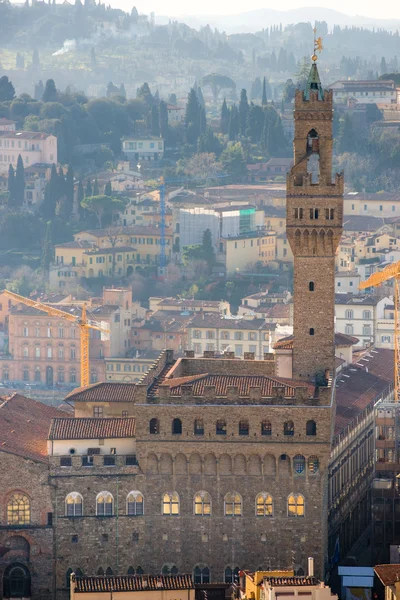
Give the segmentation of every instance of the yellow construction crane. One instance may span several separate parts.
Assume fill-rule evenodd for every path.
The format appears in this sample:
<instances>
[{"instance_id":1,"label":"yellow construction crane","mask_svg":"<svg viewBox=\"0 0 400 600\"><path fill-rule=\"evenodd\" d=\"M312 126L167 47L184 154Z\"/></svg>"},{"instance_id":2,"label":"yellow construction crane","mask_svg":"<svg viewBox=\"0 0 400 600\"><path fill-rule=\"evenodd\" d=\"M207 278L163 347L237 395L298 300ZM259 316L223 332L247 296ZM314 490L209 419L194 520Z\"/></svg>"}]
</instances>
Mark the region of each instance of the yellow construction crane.
<instances>
[{"instance_id":1,"label":"yellow construction crane","mask_svg":"<svg viewBox=\"0 0 400 600\"><path fill-rule=\"evenodd\" d=\"M16 302L21 303L34 308L61 319L67 320L72 322L79 326L81 339L80 341L81 355L80 359L81 369L81 387L89 386L89 330L91 329L99 331L105 334L110 333L109 329L102 327L95 322L88 320L87 315L86 306L83 304L81 308L81 317L72 315L56 308L31 299L26 298L8 290L2 292L8 297Z\"/></svg>"},{"instance_id":2,"label":"yellow construction crane","mask_svg":"<svg viewBox=\"0 0 400 600\"><path fill-rule=\"evenodd\" d=\"M395 376L394 381L394 402L400 402L400 319L400 308L399 304L400 300L400 261L384 268L382 271L373 273L366 281L360 283L359 288L362 290L371 287L375 287L380 285L389 280L394 279L394 311L395 315L394 330L394 344L395 348L394 359L395 362L394 367Z\"/></svg>"}]
</instances>

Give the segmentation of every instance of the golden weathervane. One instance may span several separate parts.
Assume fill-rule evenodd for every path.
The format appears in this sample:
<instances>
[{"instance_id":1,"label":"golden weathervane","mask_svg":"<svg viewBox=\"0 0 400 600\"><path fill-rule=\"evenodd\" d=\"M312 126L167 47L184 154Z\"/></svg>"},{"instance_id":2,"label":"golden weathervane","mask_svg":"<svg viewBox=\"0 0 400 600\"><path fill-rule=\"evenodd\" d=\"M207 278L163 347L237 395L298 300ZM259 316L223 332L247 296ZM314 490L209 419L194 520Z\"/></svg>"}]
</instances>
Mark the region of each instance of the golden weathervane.
<instances>
[{"instance_id":1,"label":"golden weathervane","mask_svg":"<svg viewBox=\"0 0 400 600\"><path fill-rule=\"evenodd\" d=\"M312 55L312 59L314 62L316 61L318 57L317 58L316 52L320 53L323 50L322 39L321 37L316 38L317 29L315 28L313 29L314 35L314 54Z\"/></svg>"}]
</instances>

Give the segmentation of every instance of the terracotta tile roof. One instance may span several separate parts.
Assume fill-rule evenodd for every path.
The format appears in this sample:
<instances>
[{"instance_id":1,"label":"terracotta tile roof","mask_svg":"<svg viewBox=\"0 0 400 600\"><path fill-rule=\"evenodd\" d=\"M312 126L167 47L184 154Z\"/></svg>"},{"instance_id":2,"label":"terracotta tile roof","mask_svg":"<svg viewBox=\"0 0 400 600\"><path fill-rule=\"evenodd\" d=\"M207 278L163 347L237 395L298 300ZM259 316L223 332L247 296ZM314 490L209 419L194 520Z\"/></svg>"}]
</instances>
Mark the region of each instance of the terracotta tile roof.
<instances>
[{"instance_id":1,"label":"terracotta tile roof","mask_svg":"<svg viewBox=\"0 0 400 600\"><path fill-rule=\"evenodd\" d=\"M394 378L394 351L389 349L373 349L372 351L364 352L362 356L358 358L356 363L351 364L340 372L336 381L336 404L335 435L339 434L349 423L373 401L386 391L393 382Z\"/></svg>"},{"instance_id":2,"label":"terracotta tile roof","mask_svg":"<svg viewBox=\"0 0 400 600\"><path fill-rule=\"evenodd\" d=\"M335 333L335 346L351 346L357 344L359 340L355 337L340 333ZM284 337L279 340L274 344L273 349L293 349L293 342L294 336L290 335L285 337Z\"/></svg>"},{"instance_id":3,"label":"terracotta tile roof","mask_svg":"<svg viewBox=\"0 0 400 600\"><path fill-rule=\"evenodd\" d=\"M0 451L14 454L38 461L47 462L47 436L51 420L56 417L64 416L65 420L69 420L64 411L57 409L15 393L7 399L0 398Z\"/></svg>"},{"instance_id":4,"label":"terracotta tile roof","mask_svg":"<svg viewBox=\"0 0 400 600\"><path fill-rule=\"evenodd\" d=\"M267 581L269 585L273 587L282 586L316 586L320 584L320 582L317 578L308 576L304 577L265 577L263 581Z\"/></svg>"},{"instance_id":5,"label":"terracotta tile roof","mask_svg":"<svg viewBox=\"0 0 400 600\"><path fill-rule=\"evenodd\" d=\"M284 318L289 318L290 314L290 306L287 304L277 303L270 307L267 317Z\"/></svg>"},{"instance_id":6,"label":"terracotta tile roof","mask_svg":"<svg viewBox=\"0 0 400 600\"><path fill-rule=\"evenodd\" d=\"M190 328L218 328L224 330L230 329L237 330L268 330L274 328L274 324L266 323L264 319L262 318L247 319L225 318L216 313L196 313L190 325ZM248 307L252 311L257 312L257 309L252 309Z\"/></svg>"},{"instance_id":7,"label":"terracotta tile roof","mask_svg":"<svg viewBox=\"0 0 400 600\"><path fill-rule=\"evenodd\" d=\"M285 397L294 397L297 387L308 387L309 394L312 396L315 390L314 386L303 382L279 378L275 378L263 376L241 375L220 375L206 374L182 379L192 379L192 381L181 382L180 379L168 381L171 391L172 396L181 396L181 386L184 384L192 384L193 396L203 396L205 386L215 386L216 390L216 396L226 396L229 385L230 386L238 387L239 396L244 397L249 397L251 387L260 387L261 391L262 397L270 397L274 395L273 390L273 386L285 386ZM173 384L177 381L177 385Z\"/></svg>"},{"instance_id":8,"label":"terracotta tile roof","mask_svg":"<svg viewBox=\"0 0 400 600\"><path fill-rule=\"evenodd\" d=\"M135 419L132 417L124 417L122 418L57 418L52 421L49 432L48 439L53 440L91 439L123 438L135 436Z\"/></svg>"},{"instance_id":9,"label":"terracotta tile roof","mask_svg":"<svg viewBox=\"0 0 400 600\"><path fill-rule=\"evenodd\" d=\"M68 401L77 402L134 402L136 390L136 383L99 382L88 386L75 389L67 395L65 399Z\"/></svg>"},{"instance_id":10,"label":"terracotta tile roof","mask_svg":"<svg viewBox=\"0 0 400 600\"><path fill-rule=\"evenodd\" d=\"M380 580L384 586L389 586L393 585L400 580L400 564L384 564L380 565L376 565L374 568L375 573Z\"/></svg>"},{"instance_id":11,"label":"terracotta tile roof","mask_svg":"<svg viewBox=\"0 0 400 600\"><path fill-rule=\"evenodd\" d=\"M191 575L183 575L153 576L149 575L135 576L126 575L124 576L117 576L75 577L74 591L80 593L107 592L149 591L152 590L179 590L194 589L194 586Z\"/></svg>"}]
</instances>

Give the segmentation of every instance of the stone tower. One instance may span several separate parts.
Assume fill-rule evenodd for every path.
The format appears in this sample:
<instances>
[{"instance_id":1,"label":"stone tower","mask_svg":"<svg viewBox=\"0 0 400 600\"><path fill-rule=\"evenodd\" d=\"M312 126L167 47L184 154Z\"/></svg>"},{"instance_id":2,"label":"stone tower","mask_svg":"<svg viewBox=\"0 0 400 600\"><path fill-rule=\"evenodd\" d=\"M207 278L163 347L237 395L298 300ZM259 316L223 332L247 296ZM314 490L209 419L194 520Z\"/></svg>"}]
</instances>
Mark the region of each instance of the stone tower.
<instances>
[{"instance_id":1,"label":"stone tower","mask_svg":"<svg viewBox=\"0 0 400 600\"><path fill-rule=\"evenodd\" d=\"M343 209L343 174L337 174L332 181L332 159L333 139L332 135L333 103L332 91L323 90L315 60L311 68L305 91L296 90L294 116L294 165L287 177L287 236L294 255L294 323L293 378L307 381L316 377L320 381L334 371L335 350L334 345L334 295L335 255L342 233Z\"/></svg>"}]
</instances>

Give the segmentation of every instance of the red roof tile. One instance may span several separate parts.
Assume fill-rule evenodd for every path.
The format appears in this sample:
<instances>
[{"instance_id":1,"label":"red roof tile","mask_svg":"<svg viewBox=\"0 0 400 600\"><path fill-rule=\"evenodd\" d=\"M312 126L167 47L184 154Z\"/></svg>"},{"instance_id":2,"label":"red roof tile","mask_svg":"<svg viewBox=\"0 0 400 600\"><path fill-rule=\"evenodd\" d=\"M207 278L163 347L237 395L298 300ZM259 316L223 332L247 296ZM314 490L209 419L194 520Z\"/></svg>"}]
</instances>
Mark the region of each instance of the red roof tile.
<instances>
[{"instance_id":1,"label":"red roof tile","mask_svg":"<svg viewBox=\"0 0 400 600\"><path fill-rule=\"evenodd\" d=\"M358 343L358 338L344 334L340 333L335 333L335 346L352 346ZM284 337L279 340L274 344L273 349L293 349L293 342L294 336L290 335L285 337Z\"/></svg>"},{"instance_id":2,"label":"red roof tile","mask_svg":"<svg viewBox=\"0 0 400 600\"><path fill-rule=\"evenodd\" d=\"M376 565L374 568L375 573L381 581L384 586L388 586L393 585L400 580L400 564L384 564L380 565Z\"/></svg>"},{"instance_id":3,"label":"red roof tile","mask_svg":"<svg viewBox=\"0 0 400 600\"><path fill-rule=\"evenodd\" d=\"M49 436L49 440L95 439L120 438L135 437L135 419L131 417L126 417L122 418L57 418L53 420L50 427Z\"/></svg>"},{"instance_id":4,"label":"red roof tile","mask_svg":"<svg viewBox=\"0 0 400 600\"><path fill-rule=\"evenodd\" d=\"M136 390L136 383L103 382L99 382L86 387L76 388L66 396L66 401L79 402L134 402Z\"/></svg>"},{"instance_id":5,"label":"red roof tile","mask_svg":"<svg viewBox=\"0 0 400 600\"><path fill-rule=\"evenodd\" d=\"M153 576L149 575L135 576L125 575L127 576L117 576L75 577L74 591L79 593L135 591L194 589L194 587L191 575L183 575Z\"/></svg>"},{"instance_id":6,"label":"red roof tile","mask_svg":"<svg viewBox=\"0 0 400 600\"><path fill-rule=\"evenodd\" d=\"M265 577L264 580L268 582L272 587L283 586L316 586L320 584L320 581L314 577L308 577L310 576L302 577L298 577Z\"/></svg>"},{"instance_id":7,"label":"red roof tile","mask_svg":"<svg viewBox=\"0 0 400 600\"><path fill-rule=\"evenodd\" d=\"M0 399L0 451L18 455L34 460L43 462L47 462L47 436L51 420L56 417L64 416L65 420L69 420L65 412L15 393L10 397L6 399Z\"/></svg>"}]
</instances>

